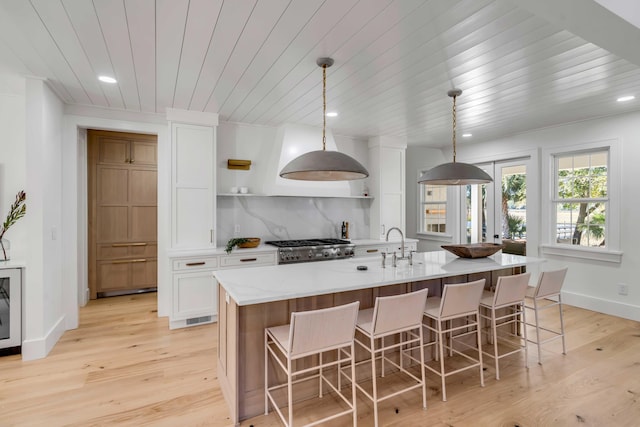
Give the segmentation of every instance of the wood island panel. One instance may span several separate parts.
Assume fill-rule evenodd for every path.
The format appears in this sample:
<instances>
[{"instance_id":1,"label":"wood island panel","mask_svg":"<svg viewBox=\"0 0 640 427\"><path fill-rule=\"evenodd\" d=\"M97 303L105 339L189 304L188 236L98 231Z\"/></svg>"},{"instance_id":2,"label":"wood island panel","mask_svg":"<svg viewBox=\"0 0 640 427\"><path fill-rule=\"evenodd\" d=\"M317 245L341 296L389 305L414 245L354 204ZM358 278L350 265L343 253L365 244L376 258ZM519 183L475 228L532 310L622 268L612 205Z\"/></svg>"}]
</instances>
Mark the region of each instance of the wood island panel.
<instances>
[{"instance_id":1,"label":"wood island panel","mask_svg":"<svg viewBox=\"0 0 640 427\"><path fill-rule=\"evenodd\" d=\"M413 291L427 287L430 289L429 296L440 296L443 284L460 283L485 278L487 289L495 283L500 275L516 274L522 271L521 266L488 272L456 275L449 277L379 286L363 289L270 302L239 306L226 292L223 281L219 283L218 314L218 377L223 394L228 403L232 422L237 426L241 421L264 413L264 328L271 327L289 323L291 313L295 311L311 310L340 305L355 301L360 301L360 309L372 308L376 297L392 295ZM303 400L313 395L318 388L310 386L306 390L304 386L296 389L296 400ZM269 372L269 378L283 379L281 372L272 368ZM298 363L309 363L308 359Z\"/></svg>"}]
</instances>

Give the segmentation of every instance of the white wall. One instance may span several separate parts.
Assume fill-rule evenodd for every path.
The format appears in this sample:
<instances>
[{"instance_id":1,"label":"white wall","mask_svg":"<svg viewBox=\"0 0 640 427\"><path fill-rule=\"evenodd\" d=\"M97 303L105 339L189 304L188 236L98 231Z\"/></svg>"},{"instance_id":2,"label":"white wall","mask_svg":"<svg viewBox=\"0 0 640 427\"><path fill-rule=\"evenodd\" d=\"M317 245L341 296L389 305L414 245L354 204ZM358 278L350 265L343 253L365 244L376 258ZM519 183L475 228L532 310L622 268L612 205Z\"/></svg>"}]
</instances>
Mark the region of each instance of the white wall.
<instances>
[{"instance_id":1,"label":"white wall","mask_svg":"<svg viewBox=\"0 0 640 427\"><path fill-rule=\"evenodd\" d=\"M62 137L62 120L63 104L41 79L27 78L26 83L26 189L28 200L28 213L25 219L28 227L26 261L27 266L24 296L25 324L22 351L23 359L27 360L45 357L66 329L63 299L64 290L62 280L62 238L61 234L62 202Z\"/></svg>"},{"instance_id":2,"label":"white wall","mask_svg":"<svg viewBox=\"0 0 640 427\"><path fill-rule=\"evenodd\" d=\"M637 277L637 265L640 265L640 251L638 247L640 240L640 229L636 207L640 198L640 168L638 164L640 157L640 112L637 112L544 129L478 144L466 144L458 150L458 157L460 161L472 163L511 157L515 154L533 150L539 154L545 148L582 144L592 142L616 139L620 141L622 154L621 176L622 212L620 220L622 263L600 262L569 257L545 256L546 262L542 265L542 269L550 269L565 265L570 266L563 290L566 303L606 313L640 321L640 281ZM629 284L629 292L627 296L617 295L617 283ZM537 170L527 174L533 179L540 180L540 164ZM545 189L541 189L539 199L534 202L539 207L542 197L549 197ZM410 193L407 195L415 199L416 195ZM412 172L408 169L408 177L412 176ZM413 176L417 172L414 167ZM539 163L546 160L541 158Z\"/></svg>"},{"instance_id":3,"label":"white wall","mask_svg":"<svg viewBox=\"0 0 640 427\"><path fill-rule=\"evenodd\" d=\"M3 136L0 140L0 221L4 221L18 191L26 189L26 166L25 161L26 157L25 138L25 79L14 75L0 74L0 127L3 132ZM26 241L27 227L23 219L10 228L4 237L11 241L11 259L24 261L26 254Z\"/></svg>"}]
</instances>

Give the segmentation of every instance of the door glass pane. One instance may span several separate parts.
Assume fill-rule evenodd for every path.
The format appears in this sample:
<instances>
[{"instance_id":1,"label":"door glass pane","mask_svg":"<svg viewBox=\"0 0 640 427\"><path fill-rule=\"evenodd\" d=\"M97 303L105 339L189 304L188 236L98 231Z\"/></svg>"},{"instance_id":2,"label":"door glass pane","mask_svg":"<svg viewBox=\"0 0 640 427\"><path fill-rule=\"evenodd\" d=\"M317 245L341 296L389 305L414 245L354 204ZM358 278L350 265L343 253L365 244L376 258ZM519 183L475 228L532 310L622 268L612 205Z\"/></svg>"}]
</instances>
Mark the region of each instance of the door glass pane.
<instances>
[{"instance_id":1,"label":"door glass pane","mask_svg":"<svg viewBox=\"0 0 640 427\"><path fill-rule=\"evenodd\" d=\"M0 280L0 340L10 338L10 278L6 277L2 277Z\"/></svg>"},{"instance_id":2,"label":"door glass pane","mask_svg":"<svg viewBox=\"0 0 640 427\"><path fill-rule=\"evenodd\" d=\"M478 243L487 241L487 220L488 216L487 207L487 184L480 185L466 185L466 243Z\"/></svg>"},{"instance_id":3,"label":"door glass pane","mask_svg":"<svg viewBox=\"0 0 640 427\"><path fill-rule=\"evenodd\" d=\"M501 211L500 215L501 219L500 226L502 242L504 246L503 253L508 253L522 255L526 255L526 168L523 164L513 166L505 166L501 168Z\"/></svg>"}]
</instances>

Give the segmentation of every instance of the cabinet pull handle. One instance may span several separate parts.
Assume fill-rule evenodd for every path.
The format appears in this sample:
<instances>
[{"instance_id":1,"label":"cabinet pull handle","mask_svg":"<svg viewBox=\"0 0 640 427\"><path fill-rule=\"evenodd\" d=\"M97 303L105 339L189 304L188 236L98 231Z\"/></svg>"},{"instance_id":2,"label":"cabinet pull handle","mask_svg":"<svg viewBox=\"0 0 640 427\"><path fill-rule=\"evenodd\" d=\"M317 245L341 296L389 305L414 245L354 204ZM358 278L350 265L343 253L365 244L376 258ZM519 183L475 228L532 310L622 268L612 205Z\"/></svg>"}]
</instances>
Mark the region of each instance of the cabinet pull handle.
<instances>
[{"instance_id":1,"label":"cabinet pull handle","mask_svg":"<svg viewBox=\"0 0 640 427\"><path fill-rule=\"evenodd\" d=\"M257 261L257 258L248 258L244 259L240 259L241 262L252 262Z\"/></svg>"},{"instance_id":2,"label":"cabinet pull handle","mask_svg":"<svg viewBox=\"0 0 640 427\"><path fill-rule=\"evenodd\" d=\"M143 242L142 242L140 243L116 243L112 244L112 247L119 247L136 246L145 246L148 244Z\"/></svg>"},{"instance_id":3,"label":"cabinet pull handle","mask_svg":"<svg viewBox=\"0 0 640 427\"><path fill-rule=\"evenodd\" d=\"M376 253L380 250L378 249L369 249L365 252L370 253Z\"/></svg>"},{"instance_id":4,"label":"cabinet pull handle","mask_svg":"<svg viewBox=\"0 0 640 427\"><path fill-rule=\"evenodd\" d=\"M212 229L210 229L210 243L213 243L214 237L214 230Z\"/></svg>"},{"instance_id":5,"label":"cabinet pull handle","mask_svg":"<svg viewBox=\"0 0 640 427\"><path fill-rule=\"evenodd\" d=\"M134 263L147 262L147 259L133 259L131 260L120 260L112 261L112 264L119 264L130 263Z\"/></svg>"},{"instance_id":6,"label":"cabinet pull handle","mask_svg":"<svg viewBox=\"0 0 640 427\"><path fill-rule=\"evenodd\" d=\"M186 266L190 267L195 266L205 265L205 262L201 261L202 262L192 262L186 263Z\"/></svg>"}]
</instances>

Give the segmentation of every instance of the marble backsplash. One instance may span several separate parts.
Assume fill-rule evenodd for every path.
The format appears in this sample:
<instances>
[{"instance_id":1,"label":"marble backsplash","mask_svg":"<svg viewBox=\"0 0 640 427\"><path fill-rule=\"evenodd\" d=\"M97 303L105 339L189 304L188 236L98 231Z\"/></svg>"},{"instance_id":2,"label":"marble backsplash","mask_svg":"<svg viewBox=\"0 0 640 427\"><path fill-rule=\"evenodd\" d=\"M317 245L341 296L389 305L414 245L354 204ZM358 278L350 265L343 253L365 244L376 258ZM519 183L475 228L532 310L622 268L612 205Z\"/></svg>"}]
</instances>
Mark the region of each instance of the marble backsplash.
<instances>
[{"instance_id":1,"label":"marble backsplash","mask_svg":"<svg viewBox=\"0 0 640 427\"><path fill-rule=\"evenodd\" d=\"M349 221L349 238L354 239L369 239L371 199L356 198L260 196L218 196L217 201L217 247L224 246L229 239L235 237L260 237L262 241L317 238L340 238L342 221ZM236 225L240 227L236 234Z\"/></svg>"}]
</instances>

